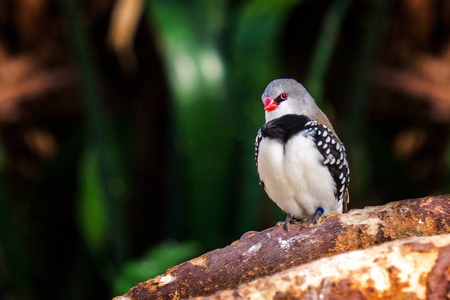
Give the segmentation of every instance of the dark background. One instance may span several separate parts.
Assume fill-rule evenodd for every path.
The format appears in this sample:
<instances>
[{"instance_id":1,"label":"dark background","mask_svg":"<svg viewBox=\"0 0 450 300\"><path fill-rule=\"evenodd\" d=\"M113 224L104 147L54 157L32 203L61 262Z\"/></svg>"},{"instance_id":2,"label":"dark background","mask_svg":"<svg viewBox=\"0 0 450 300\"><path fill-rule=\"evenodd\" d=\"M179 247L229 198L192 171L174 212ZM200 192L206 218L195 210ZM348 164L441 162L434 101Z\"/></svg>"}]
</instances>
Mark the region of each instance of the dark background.
<instances>
[{"instance_id":1,"label":"dark background","mask_svg":"<svg viewBox=\"0 0 450 300\"><path fill-rule=\"evenodd\" d=\"M259 185L254 164L254 140L257 130L265 121L260 97L266 85L275 78L292 77L302 82L330 118L347 149L351 169L350 208L359 208L398 200L450 192L450 2L446 0L330 0L236 1L214 0L103 0L99 1L1 0L0 9L0 299L103 299L122 294L138 283L162 273L168 268L202 253L231 243L247 231L267 229L285 216L267 197Z\"/></svg>"}]
</instances>

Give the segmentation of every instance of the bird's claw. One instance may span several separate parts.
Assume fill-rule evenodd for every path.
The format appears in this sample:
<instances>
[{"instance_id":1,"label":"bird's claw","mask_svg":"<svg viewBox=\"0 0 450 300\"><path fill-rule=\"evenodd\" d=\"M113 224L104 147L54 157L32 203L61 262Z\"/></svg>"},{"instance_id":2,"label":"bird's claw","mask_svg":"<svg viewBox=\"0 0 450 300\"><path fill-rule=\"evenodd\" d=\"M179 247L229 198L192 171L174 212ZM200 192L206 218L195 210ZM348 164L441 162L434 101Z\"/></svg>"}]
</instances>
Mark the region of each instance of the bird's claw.
<instances>
[{"instance_id":1,"label":"bird's claw","mask_svg":"<svg viewBox=\"0 0 450 300\"><path fill-rule=\"evenodd\" d=\"M313 218L310 219L305 222L305 225L308 226L312 224L317 225L321 216L322 215L324 211L323 208L319 207L314 214Z\"/></svg>"},{"instance_id":2,"label":"bird's claw","mask_svg":"<svg viewBox=\"0 0 450 300\"><path fill-rule=\"evenodd\" d=\"M289 231L289 226L293 218L292 217L289 213L288 215L287 213L285 221L281 221L276 224L276 227L281 227L282 225L287 232Z\"/></svg>"},{"instance_id":3,"label":"bird's claw","mask_svg":"<svg viewBox=\"0 0 450 300\"><path fill-rule=\"evenodd\" d=\"M306 226L308 226L312 224L317 225L321 216L324 212L324 209L320 207L319 207L314 214L313 218L306 220L306 219L303 221ZM284 222L281 221L276 224L276 228L277 227L285 226L284 227L287 233L289 230L289 226L293 219L292 215L291 215L288 213Z\"/></svg>"},{"instance_id":4,"label":"bird's claw","mask_svg":"<svg viewBox=\"0 0 450 300\"><path fill-rule=\"evenodd\" d=\"M284 223L284 227L287 233L289 230L289 226L292 220L292 215L289 214L289 212L286 216L285 222Z\"/></svg>"}]
</instances>

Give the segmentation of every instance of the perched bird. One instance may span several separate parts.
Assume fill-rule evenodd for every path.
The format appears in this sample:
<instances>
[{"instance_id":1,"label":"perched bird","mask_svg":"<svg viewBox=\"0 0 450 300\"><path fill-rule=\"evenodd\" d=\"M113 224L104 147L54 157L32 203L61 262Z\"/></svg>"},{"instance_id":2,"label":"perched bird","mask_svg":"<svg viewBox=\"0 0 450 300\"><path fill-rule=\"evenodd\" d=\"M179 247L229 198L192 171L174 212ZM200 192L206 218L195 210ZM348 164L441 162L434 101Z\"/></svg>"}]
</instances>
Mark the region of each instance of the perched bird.
<instances>
[{"instance_id":1,"label":"perched bird","mask_svg":"<svg viewBox=\"0 0 450 300\"><path fill-rule=\"evenodd\" d=\"M292 79L278 79L271 82L264 91L262 99L264 106L266 123L258 131L255 144L255 159L260 182L271 199L286 213L285 229L288 230L291 218L308 219L316 224L321 215L346 212L349 199L348 190L350 173L344 145L339 139L327 117L316 105L315 101L301 84Z\"/></svg>"}]
</instances>

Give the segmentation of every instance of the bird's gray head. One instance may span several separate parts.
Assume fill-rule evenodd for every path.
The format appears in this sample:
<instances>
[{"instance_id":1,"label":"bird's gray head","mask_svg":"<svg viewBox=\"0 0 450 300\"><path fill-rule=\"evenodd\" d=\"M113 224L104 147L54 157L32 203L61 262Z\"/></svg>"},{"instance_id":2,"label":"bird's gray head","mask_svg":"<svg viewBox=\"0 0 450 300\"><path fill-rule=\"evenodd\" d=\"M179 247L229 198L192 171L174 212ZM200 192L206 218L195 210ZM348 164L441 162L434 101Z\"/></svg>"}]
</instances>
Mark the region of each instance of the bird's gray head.
<instances>
[{"instance_id":1,"label":"bird's gray head","mask_svg":"<svg viewBox=\"0 0 450 300\"><path fill-rule=\"evenodd\" d=\"M317 114L323 114L317 106L314 100L302 85L293 79L276 79L267 86L262 96L262 100L264 105L266 121L267 122L287 114L292 114L305 115L313 119L317 119Z\"/></svg>"}]
</instances>

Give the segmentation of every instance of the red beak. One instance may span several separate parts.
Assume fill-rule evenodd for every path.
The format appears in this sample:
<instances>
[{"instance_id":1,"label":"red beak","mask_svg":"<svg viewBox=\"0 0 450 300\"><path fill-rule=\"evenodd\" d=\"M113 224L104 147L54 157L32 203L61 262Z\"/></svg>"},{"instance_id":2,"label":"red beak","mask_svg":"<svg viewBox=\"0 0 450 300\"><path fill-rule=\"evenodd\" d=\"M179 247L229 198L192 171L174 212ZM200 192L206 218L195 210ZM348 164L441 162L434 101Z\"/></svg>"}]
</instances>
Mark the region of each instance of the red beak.
<instances>
[{"instance_id":1,"label":"red beak","mask_svg":"<svg viewBox=\"0 0 450 300\"><path fill-rule=\"evenodd\" d=\"M264 110L268 111L272 111L276 109L278 106L274 99L270 98L272 97L267 97L264 102Z\"/></svg>"}]
</instances>

